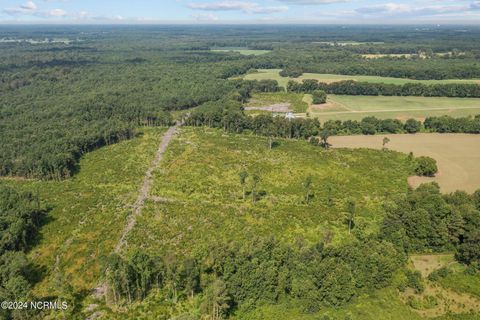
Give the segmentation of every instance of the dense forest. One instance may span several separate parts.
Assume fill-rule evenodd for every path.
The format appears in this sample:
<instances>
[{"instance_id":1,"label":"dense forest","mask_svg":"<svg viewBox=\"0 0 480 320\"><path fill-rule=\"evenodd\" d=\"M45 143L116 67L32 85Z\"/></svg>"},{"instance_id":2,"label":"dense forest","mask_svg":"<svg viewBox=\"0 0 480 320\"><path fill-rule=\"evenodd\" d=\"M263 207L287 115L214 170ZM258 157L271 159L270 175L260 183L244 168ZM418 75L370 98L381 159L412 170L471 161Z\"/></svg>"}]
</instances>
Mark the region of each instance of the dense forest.
<instances>
[{"instance_id":1,"label":"dense forest","mask_svg":"<svg viewBox=\"0 0 480 320\"><path fill-rule=\"evenodd\" d=\"M25 253L35 241L38 231L45 219L45 209L41 207L39 196L28 192L18 192L12 188L6 187L0 185L0 300L5 301L16 301L27 298L31 295L30 290L35 280L32 266L26 257ZM3 307L0 314L3 319L9 319L13 310ZM19 312L18 316L23 316Z\"/></svg>"}]
</instances>

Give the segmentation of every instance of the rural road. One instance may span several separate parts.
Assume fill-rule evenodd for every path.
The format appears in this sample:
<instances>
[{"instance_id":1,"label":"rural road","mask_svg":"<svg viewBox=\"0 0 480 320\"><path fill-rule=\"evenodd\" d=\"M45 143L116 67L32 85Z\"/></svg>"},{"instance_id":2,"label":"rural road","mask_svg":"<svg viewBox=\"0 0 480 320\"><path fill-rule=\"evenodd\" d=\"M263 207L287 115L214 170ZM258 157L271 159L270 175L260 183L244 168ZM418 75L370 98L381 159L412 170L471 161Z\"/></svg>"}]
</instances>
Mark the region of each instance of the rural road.
<instances>
[{"instance_id":1,"label":"rural road","mask_svg":"<svg viewBox=\"0 0 480 320\"><path fill-rule=\"evenodd\" d=\"M169 128L163 137L154 159L147 171L144 178L142 187L136 200L133 206L132 213L128 216L126 224L122 232L121 237L115 248L114 252L119 253L124 245L126 245L126 238L129 233L135 225L136 219L140 214L145 202L149 195L153 180L152 174L162 159L163 155L172 139L176 133L178 129L178 127L182 125L181 121L174 126Z\"/></svg>"}]
</instances>

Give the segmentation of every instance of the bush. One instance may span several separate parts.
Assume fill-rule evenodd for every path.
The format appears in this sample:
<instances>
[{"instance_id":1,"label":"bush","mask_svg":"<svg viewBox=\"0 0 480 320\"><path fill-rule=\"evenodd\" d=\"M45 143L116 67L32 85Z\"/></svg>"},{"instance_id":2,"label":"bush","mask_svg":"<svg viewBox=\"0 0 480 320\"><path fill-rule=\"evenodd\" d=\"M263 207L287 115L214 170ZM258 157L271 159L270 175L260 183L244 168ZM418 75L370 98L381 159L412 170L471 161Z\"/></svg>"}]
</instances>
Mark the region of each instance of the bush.
<instances>
[{"instance_id":1,"label":"bush","mask_svg":"<svg viewBox=\"0 0 480 320\"><path fill-rule=\"evenodd\" d=\"M421 274L419 271L407 271L406 275L407 279L406 283L407 287L414 289L415 293L419 294L423 292L425 288L423 282Z\"/></svg>"},{"instance_id":2,"label":"bush","mask_svg":"<svg viewBox=\"0 0 480 320\"><path fill-rule=\"evenodd\" d=\"M428 279L431 281L437 281L448 276L449 272L449 271L446 267L442 267L442 268L435 270L428 275Z\"/></svg>"},{"instance_id":3,"label":"bush","mask_svg":"<svg viewBox=\"0 0 480 320\"><path fill-rule=\"evenodd\" d=\"M437 163L435 159L428 157L421 156L423 157L421 157L416 158L416 161L415 172L418 176L422 176L433 177L438 171Z\"/></svg>"},{"instance_id":4,"label":"bush","mask_svg":"<svg viewBox=\"0 0 480 320\"><path fill-rule=\"evenodd\" d=\"M321 90L317 90L313 92L313 103L316 104L323 104L327 102L327 95L325 91Z\"/></svg>"},{"instance_id":5,"label":"bush","mask_svg":"<svg viewBox=\"0 0 480 320\"><path fill-rule=\"evenodd\" d=\"M408 119L405 124L404 127L404 128L407 133L411 133L411 134L419 132L421 128L422 124L421 122L414 119Z\"/></svg>"}]
</instances>

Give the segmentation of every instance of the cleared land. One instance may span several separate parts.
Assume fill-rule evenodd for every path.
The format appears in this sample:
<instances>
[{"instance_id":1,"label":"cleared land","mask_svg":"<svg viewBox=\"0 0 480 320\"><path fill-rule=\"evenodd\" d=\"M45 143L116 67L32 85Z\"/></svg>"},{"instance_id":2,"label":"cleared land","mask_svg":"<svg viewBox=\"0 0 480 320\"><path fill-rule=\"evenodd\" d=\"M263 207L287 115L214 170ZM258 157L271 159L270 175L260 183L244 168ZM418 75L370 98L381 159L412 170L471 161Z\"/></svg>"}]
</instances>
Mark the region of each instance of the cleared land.
<instances>
[{"instance_id":1,"label":"cleared land","mask_svg":"<svg viewBox=\"0 0 480 320\"><path fill-rule=\"evenodd\" d=\"M255 50L239 48L216 48L209 51L214 52L236 52L241 54L242 55L255 55L255 56L267 54L268 53L272 51L270 50Z\"/></svg>"},{"instance_id":2,"label":"cleared land","mask_svg":"<svg viewBox=\"0 0 480 320\"><path fill-rule=\"evenodd\" d=\"M308 103L304 99L304 95L302 94L281 92L276 92L274 93L258 93L254 94L247 104L245 105L246 109L244 109L250 113L255 113L255 111L285 112L292 111L299 113L305 113L308 108Z\"/></svg>"},{"instance_id":3,"label":"cleared land","mask_svg":"<svg viewBox=\"0 0 480 320\"><path fill-rule=\"evenodd\" d=\"M102 261L112 253L125 225L140 190L145 173L154 158L165 129L161 128L146 128L138 138L102 148L87 154L81 159L79 173L72 178L59 182L52 181L0 180L0 182L29 190L39 190L41 199L52 208L48 214L49 220L42 228L39 242L29 254L35 263L34 267L42 274L42 281L37 284L34 292L40 297L49 297L56 293L55 280L60 271L76 291L90 290L97 285L101 273Z\"/></svg>"},{"instance_id":4,"label":"cleared land","mask_svg":"<svg viewBox=\"0 0 480 320\"><path fill-rule=\"evenodd\" d=\"M323 121L330 120L360 120L365 117L369 116L373 116L384 119L389 118L404 120L410 118L414 118L422 120L429 116L435 116L448 115L454 117L461 117L480 114L480 99L476 98L456 98L434 97L418 97L358 96L329 95L328 106L310 106L309 111L311 115L318 118ZM311 98L307 94L304 101L311 102Z\"/></svg>"},{"instance_id":5,"label":"cleared land","mask_svg":"<svg viewBox=\"0 0 480 320\"><path fill-rule=\"evenodd\" d=\"M367 233L375 232L383 215L382 202L386 194L405 193L409 171L406 155L399 153L387 153L374 150L334 150L326 151L302 141L276 140L276 146L269 151L267 138L254 136L226 134L219 130L200 128L182 128L180 135L172 141L160 165L161 170L154 172L154 185L152 191L152 200L147 202L127 240L129 244L128 251L143 247L148 253L163 254L173 251L183 255L207 249L210 243L248 239L259 234L277 236L281 241L294 242L299 239L309 242L315 242L327 235L333 236L333 243L341 243L350 237L346 224L339 212L343 212L346 198L350 196L357 199L358 221ZM244 201L238 174L245 169L250 175L246 188L247 193L251 191L251 176L257 173L261 179L257 187L260 197L257 203L253 205L251 194ZM303 180L312 175L314 197L310 203L304 203ZM376 167L364 174L370 163L379 163Z\"/></svg>"},{"instance_id":6,"label":"cleared land","mask_svg":"<svg viewBox=\"0 0 480 320\"><path fill-rule=\"evenodd\" d=\"M386 136L391 140L388 146L389 149L407 153L412 152L417 156L429 156L437 160L439 168L439 172L435 178L412 177L409 181L414 187L426 182L436 181L440 185L442 192L453 192L456 190L464 190L468 192L473 192L480 188L480 147L480 135L456 134L417 134L415 135L388 135L366 136L337 136L330 139L335 148L363 148L382 149L382 140ZM377 163L371 165L377 167Z\"/></svg>"},{"instance_id":7,"label":"cleared land","mask_svg":"<svg viewBox=\"0 0 480 320\"><path fill-rule=\"evenodd\" d=\"M457 79L435 80L419 80L400 78L373 76L367 76L357 75L353 76L349 75L322 74L314 73L305 73L301 76L297 78L282 77L279 75L280 69L259 69L257 73L250 73L242 77L247 80L255 80L270 79L277 80L280 86L286 87L289 80L299 81L300 82L306 79L315 79L319 81L328 83L341 81L344 80L351 80L363 82L396 84L399 85L407 83L441 84L452 83L480 83L480 79Z\"/></svg>"},{"instance_id":8,"label":"cleared land","mask_svg":"<svg viewBox=\"0 0 480 320\"><path fill-rule=\"evenodd\" d=\"M410 258L413 269L420 271L425 283L425 291L420 294L415 294L411 289L402 294L405 302L415 307L417 313L426 318L437 317L451 313L456 314L463 314L480 311L480 298L479 294L480 274L471 275L465 274L465 267L454 260L454 254L428 254L424 255L412 255ZM448 277L442 278L435 282L428 280L428 274L443 267L448 268Z\"/></svg>"}]
</instances>

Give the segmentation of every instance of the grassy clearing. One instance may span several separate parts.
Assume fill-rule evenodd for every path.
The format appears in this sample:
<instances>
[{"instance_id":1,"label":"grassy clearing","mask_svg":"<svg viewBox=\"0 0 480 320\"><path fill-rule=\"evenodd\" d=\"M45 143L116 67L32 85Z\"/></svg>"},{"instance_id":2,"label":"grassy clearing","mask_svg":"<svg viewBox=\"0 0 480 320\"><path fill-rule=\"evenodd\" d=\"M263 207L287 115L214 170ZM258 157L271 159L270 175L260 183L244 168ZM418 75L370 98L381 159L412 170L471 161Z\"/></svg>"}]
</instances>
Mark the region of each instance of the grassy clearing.
<instances>
[{"instance_id":1,"label":"grassy clearing","mask_svg":"<svg viewBox=\"0 0 480 320\"><path fill-rule=\"evenodd\" d=\"M242 55L253 55L257 56L266 54L272 51L270 50L253 50L241 48L221 48L223 49L217 48L219 49L212 49L209 51L214 52L234 52L239 53Z\"/></svg>"},{"instance_id":2,"label":"grassy clearing","mask_svg":"<svg viewBox=\"0 0 480 320\"><path fill-rule=\"evenodd\" d=\"M140 188L146 170L153 158L164 129L156 128L143 129L143 136L132 140L105 147L87 154L81 159L79 173L72 178L62 182L26 181L0 180L0 183L7 183L16 187L31 190L39 190L43 202L52 207L49 213L50 221L42 228L39 243L28 255L40 270L44 270L45 278L36 286L35 293L40 296L51 296L55 290L53 282L56 265L65 275L67 280L77 291L92 289L97 283L101 268L101 261L111 253L120 236L127 216Z\"/></svg>"},{"instance_id":3,"label":"grassy clearing","mask_svg":"<svg viewBox=\"0 0 480 320\"><path fill-rule=\"evenodd\" d=\"M289 80L302 81L306 79L315 79L319 81L328 83L341 81L344 80L350 80L374 83L384 83L401 85L407 83L439 84L456 83L480 83L480 79L458 79L436 80L415 80L411 79L373 76L367 76L357 75L353 76L347 75L323 74L313 73L305 73L301 76L297 78L288 78L279 76L280 69L259 69L257 73L251 73L244 76L243 78L247 80L255 80L270 79L277 80L281 86L286 87Z\"/></svg>"},{"instance_id":4,"label":"grassy clearing","mask_svg":"<svg viewBox=\"0 0 480 320\"><path fill-rule=\"evenodd\" d=\"M277 104L281 104L285 103L290 105L289 107L293 112L300 113L304 113L307 111L308 105L303 99L304 95L303 94L280 92L274 93L255 93L249 101L245 106L248 107L264 107L271 106ZM255 113L258 111L250 111L247 113Z\"/></svg>"},{"instance_id":5,"label":"grassy clearing","mask_svg":"<svg viewBox=\"0 0 480 320\"><path fill-rule=\"evenodd\" d=\"M384 289L376 292L370 295L366 295L354 300L349 304L339 309L330 308L321 310L317 313L311 314L306 314L296 306L292 304L282 304L273 306L269 305L258 308L250 313L240 315L234 318L240 320L288 320L292 319L305 320L330 319L341 320L345 319L366 320L378 319L391 320L419 320L423 318L403 303L394 289Z\"/></svg>"},{"instance_id":6,"label":"grassy clearing","mask_svg":"<svg viewBox=\"0 0 480 320\"><path fill-rule=\"evenodd\" d=\"M456 292L461 293L465 293L471 295L480 299L480 274L466 274L466 267L457 263L450 265L449 266L450 272L448 276L439 280L440 284L444 287Z\"/></svg>"},{"instance_id":7,"label":"grassy clearing","mask_svg":"<svg viewBox=\"0 0 480 320\"><path fill-rule=\"evenodd\" d=\"M423 255L414 255L410 256L410 259L414 268L415 269L421 272L422 275L425 279L432 272L441 268L455 264L455 260L453 254L427 254Z\"/></svg>"},{"instance_id":8,"label":"grassy clearing","mask_svg":"<svg viewBox=\"0 0 480 320\"><path fill-rule=\"evenodd\" d=\"M365 117L372 116L383 119L390 118L404 120L411 118L424 119L428 116L435 116L448 115L454 117L461 117L480 114L480 99L472 98L421 97L411 97L363 96L329 95L329 105L320 109L315 107L311 108L310 112L312 116L317 117L322 121L331 120L360 120Z\"/></svg>"},{"instance_id":9,"label":"grassy clearing","mask_svg":"<svg viewBox=\"0 0 480 320\"><path fill-rule=\"evenodd\" d=\"M148 202L128 240L130 250L141 248L156 254L163 254L169 251L185 254L204 249L209 243L250 238L259 234L271 235L288 242L301 241L316 242L328 235L333 237L333 243L340 243L350 239L344 216L338 213L345 210L345 200L349 195L357 200L359 232L371 233L376 231L383 212L381 206L385 195L406 192L409 170L405 154L364 150L359 151L339 150L326 151L302 141L277 140L278 146L268 151L266 138L243 135L230 135L218 130L199 128L183 128L181 134L171 144L166 154L160 170L155 173L155 184L151 194L162 200ZM238 174L244 169L251 174L257 173L261 178L258 188L262 198L254 205L250 196L244 201ZM307 204L303 202L304 192L302 184L310 174L313 179L314 200ZM372 163L378 164L365 175L364 170ZM245 188L251 191L251 179Z\"/></svg>"},{"instance_id":10,"label":"grassy clearing","mask_svg":"<svg viewBox=\"0 0 480 320\"><path fill-rule=\"evenodd\" d=\"M389 137L390 142L387 146L389 149L407 153L412 152L417 156L430 156L438 161L439 172L435 178L424 178L416 177L410 181L413 186L417 186L422 183L436 181L440 185L442 192L452 192L458 190L464 190L468 192L473 192L480 188L480 168L478 164L480 160L480 149L475 146L480 145L480 136L476 135L460 134L418 134L414 135L388 135L366 136L344 136L332 137L330 142L337 148L365 148L382 149L382 141L385 136Z\"/></svg>"},{"instance_id":11,"label":"grassy clearing","mask_svg":"<svg viewBox=\"0 0 480 320\"><path fill-rule=\"evenodd\" d=\"M410 258L413 269L420 271L425 282L425 291L421 294L416 294L411 291L407 291L403 295L405 302L412 306L418 314L428 318L444 316L448 319L447 315L459 314L459 319L464 319L462 315L480 311L480 275L466 275L464 266L455 261L453 254L428 254L424 255L414 255ZM432 282L426 279L430 273L443 267L447 267L450 272L446 278L442 278L437 282Z\"/></svg>"},{"instance_id":12,"label":"grassy clearing","mask_svg":"<svg viewBox=\"0 0 480 320\"><path fill-rule=\"evenodd\" d=\"M427 53L417 53L413 54L363 54L362 57L368 59L390 58L404 58L409 59L414 58L427 59L431 57L426 54ZM436 56L441 57L452 55L455 53L451 52L438 52L433 54ZM465 55L465 51L460 53L456 53L456 55Z\"/></svg>"}]
</instances>

